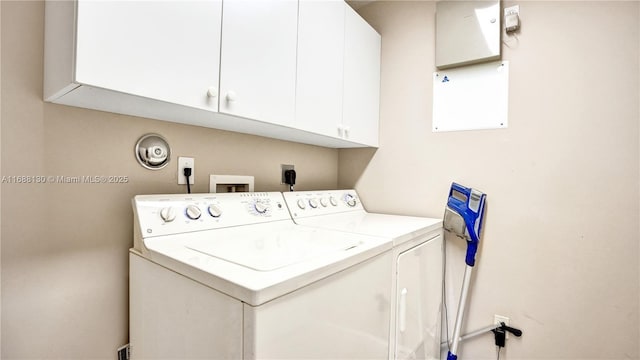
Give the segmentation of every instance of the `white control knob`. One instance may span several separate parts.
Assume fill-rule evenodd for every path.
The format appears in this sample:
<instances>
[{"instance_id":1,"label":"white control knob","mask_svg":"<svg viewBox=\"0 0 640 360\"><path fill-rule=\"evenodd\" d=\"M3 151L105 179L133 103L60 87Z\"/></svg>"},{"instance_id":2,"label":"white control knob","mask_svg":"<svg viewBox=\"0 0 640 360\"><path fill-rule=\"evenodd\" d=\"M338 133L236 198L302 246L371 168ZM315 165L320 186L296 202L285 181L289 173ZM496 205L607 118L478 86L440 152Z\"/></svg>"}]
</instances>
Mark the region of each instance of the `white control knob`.
<instances>
[{"instance_id":1,"label":"white control knob","mask_svg":"<svg viewBox=\"0 0 640 360\"><path fill-rule=\"evenodd\" d=\"M222 212L222 210L217 206L215 205L211 205L208 207L208 211L209 213L212 217L217 218L221 216Z\"/></svg>"},{"instance_id":2,"label":"white control knob","mask_svg":"<svg viewBox=\"0 0 640 360\"><path fill-rule=\"evenodd\" d=\"M297 202L297 204L300 209L304 209L306 208L306 204L303 199L299 199Z\"/></svg>"},{"instance_id":3,"label":"white control knob","mask_svg":"<svg viewBox=\"0 0 640 360\"><path fill-rule=\"evenodd\" d=\"M310 207L315 209L316 208L318 207L318 201L315 199L310 199L309 202Z\"/></svg>"},{"instance_id":4,"label":"white control knob","mask_svg":"<svg viewBox=\"0 0 640 360\"><path fill-rule=\"evenodd\" d=\"M322 198L320 199L320 203L323 207L327 207L328 205L328 200L326 198Z\"/></svg>"},{"instance_id":5,"label":"white control knob","mask_svg":"<svg viewBox=\"0 0 640 360\"><path fill-rule=\"evenodd\" d=\"M201 211L197 206L193 205L188 205L186 209L186 216L190 219L195 220L199 219L201 215Z\"/></svg>"},{"instance_id":6,"label":"white control knob","mask_svg":"<svg viewBox=\"0 0 640 360\"><path fill-rule=\"evenodd\" d=\"M211 98L214 98L218 96L218 89L216 87L212 86L210 87L209 87L207 92L207 96Z\"/></svg>"},{"instance_id":7,"label":"white control knob","mask_svg":"<svg viewBox=\"0 0 640 360\"><path fill-rule=\"evenodd\" d=\"M228 91L225 98L226 98L226 101L231 102L235 101L237 98L237 94L233 91Z\"/></svg>"},{"instance_id":8,"label":"white control knob","mask_svg":"<svg viewBox=\"0 0 640 360\"><path fill-rule=\"evenodd\" d=\"M337 206L338 204L338 203L335 197L331 196L330 199L329 199L332 206Z\"/></svg>"},{"instance_id":9,"label":"white control knob","mask_svg":"<svg viewBox=\"0 0 640 360\"><path fill-rule=\"evenodd\" d=\"M171 207L167 207L160 210L160 216L164 222L169 222L174 221L176 216L176 212L174 208Z\"/></svg>"},{"instance_id":10,"label":"white control knob","mask_svg":"<svg viewBox=\"0 0 640 360\"><path fill-rule=\"evenodd\" d=\"M254 205L255 210L259 213L261 214L265 213L268 209L268 207L267 205L260 202L256 202Z\"/></svg>"},{"instance_id":11,"label":"white control knob","mask_svg":"<svg viewBox=\"0 0 640 360\"><path fill-rule=\"evenodd\" d=\"M350 194L345 194L344 199L348 206L352 207L356 206L356 200L354 196Z\"/></svg>"}]
</instances>

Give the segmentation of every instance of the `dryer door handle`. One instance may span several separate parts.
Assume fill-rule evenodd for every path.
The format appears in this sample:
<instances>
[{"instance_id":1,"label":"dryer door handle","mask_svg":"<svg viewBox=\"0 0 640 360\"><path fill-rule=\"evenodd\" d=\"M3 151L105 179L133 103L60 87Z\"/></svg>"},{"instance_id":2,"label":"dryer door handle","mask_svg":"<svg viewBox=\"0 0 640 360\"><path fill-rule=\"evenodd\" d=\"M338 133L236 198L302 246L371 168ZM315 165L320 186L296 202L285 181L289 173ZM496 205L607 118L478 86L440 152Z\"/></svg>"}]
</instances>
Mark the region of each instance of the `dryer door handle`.
<instances>
[{"instance_id":1,"label":"dryer door handle","mask_svg":"<svg viewBox=\"0 0 640 360\"><path fill-rule=\"evenodd\" d=\"M403 288L400 293L399 306L398 316L399 316L398 322L399 330L400 332L404 332L406 329L406 305L407 292L408 292L407 288Z\"/></svg>"}]
</instances>

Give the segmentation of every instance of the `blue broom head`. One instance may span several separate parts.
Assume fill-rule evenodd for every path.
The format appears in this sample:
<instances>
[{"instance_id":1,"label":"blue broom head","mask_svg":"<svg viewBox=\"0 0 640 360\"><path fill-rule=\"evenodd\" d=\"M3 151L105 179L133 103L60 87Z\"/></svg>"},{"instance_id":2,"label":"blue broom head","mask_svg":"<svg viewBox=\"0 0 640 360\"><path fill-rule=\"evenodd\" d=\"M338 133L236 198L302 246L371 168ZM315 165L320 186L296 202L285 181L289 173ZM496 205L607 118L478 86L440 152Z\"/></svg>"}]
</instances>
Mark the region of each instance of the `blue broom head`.
<instances>
[{"instance_id":1,"label":"blue broom head","mask_svg":"<svg viewBox=\"0 0 640 360\"><path fill-rule=\"evenodd\" d=\"M486 194L475 189L463 186L454 182L451 187L444 216L443 225L445 230L467 241L468 242L467 263L472 267L475 260L475 254L480 237L481 232L485 206Z\"/></svg>"}]
</instances>

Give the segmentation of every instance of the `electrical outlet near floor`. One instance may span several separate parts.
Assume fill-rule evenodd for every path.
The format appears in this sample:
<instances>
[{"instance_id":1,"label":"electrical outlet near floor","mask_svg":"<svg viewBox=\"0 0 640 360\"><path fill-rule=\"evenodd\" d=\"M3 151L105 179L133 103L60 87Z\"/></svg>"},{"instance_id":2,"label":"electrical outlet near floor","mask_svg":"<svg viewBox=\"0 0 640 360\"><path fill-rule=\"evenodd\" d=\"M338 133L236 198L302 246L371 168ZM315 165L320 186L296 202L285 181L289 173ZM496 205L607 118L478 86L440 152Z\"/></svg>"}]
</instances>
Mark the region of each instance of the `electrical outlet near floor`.
<instances>
[{"instance_id":1,"label":"electrical outlet near floor","mask_svg":"<svg viewBox=\"0 0 640 360\"><path fill-rule=\"evenodd\" d=\"M117 354L118 360L129 360L130 358L130 344L127 344L117 349Z\"/></svg>"},{"instance_id":2,"label":"electrical outlet near floor","mask_svg":"<svg viewBox=\"0 0 640 360\"><path fill-rule=\"evenodd\" d=\"M501 325L504 321L505 325L509 326L509 324L510 318L505 316L495 314L494 317L494 325ZM507 340L509 336L509 332L506 332L506 338Z\"/></svg>"}]
</instances>

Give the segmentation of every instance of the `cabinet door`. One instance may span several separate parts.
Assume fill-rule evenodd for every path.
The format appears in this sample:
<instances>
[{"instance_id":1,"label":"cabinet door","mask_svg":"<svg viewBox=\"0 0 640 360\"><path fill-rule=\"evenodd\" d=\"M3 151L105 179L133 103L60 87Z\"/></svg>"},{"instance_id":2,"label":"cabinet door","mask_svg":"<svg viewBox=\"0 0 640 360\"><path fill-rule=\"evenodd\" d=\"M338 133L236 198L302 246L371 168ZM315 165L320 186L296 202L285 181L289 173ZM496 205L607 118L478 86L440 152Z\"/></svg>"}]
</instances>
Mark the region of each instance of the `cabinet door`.
<instances>
[{"instance_id":1,"label":"cabinet door","mask_svg":"<svg viewBox=\"0 0 640 360\"><path fill-rule=\"evenodd\" d=\"M335 137L339 136L338 127L342 122L343 74L344 40L344 20L346 4L341 0L301 0L299 4L296 100L296 113L295 126L304 130Z\"/></svg>"},{"instance_id":2,"label":"cabinet door","mask_svg":"<svg viewBox=\"0 0 640 360\"><path fill-rule=\"evenodd\" d=\"M293 124L295 105L296 51L298 2L294 0L225 0L223 13L221 64L220 111L225 113L272 123L288 125Z\"/></svg>"},{"instance_id":3,"label":"cabinet door","mask_svg":"<svg viewBox=\"0 0 640 360\"><path fill-rule=\"evenodd\" d=\"M218 89L221 25L221 1L91 1L79 0L77 11L77 31L75 81L79 83L182 105L199 108L217 110L218 97L208 97L208 89Z\"/></svg>"},{"instance_id":4,"label":"cabinet door","mask_svg":"<svg viewBox=\"0 0 640 360\"><path fill-rule=\"evenodd\" d=\"M380 85L380 46L381 42L380 35L353 10L347 6L345 16L344 73L344 85L343 120L344 132L343 137L349 140L372 146L378 146L379 99Z\"/></svg>"},{"instance_id":5,"label":"cabinet door","mask_svg":"<svg viewBox=\"0 0 640 360\"><path fill-rule=\"evenodd\" d=\"M404 252L400 254L397 260L397 285L396 294L397 298L395 346L395 359L440 359L440 351L441 302L442 296L442 235L438 237Z\"/></svg>"}]
</instances>

